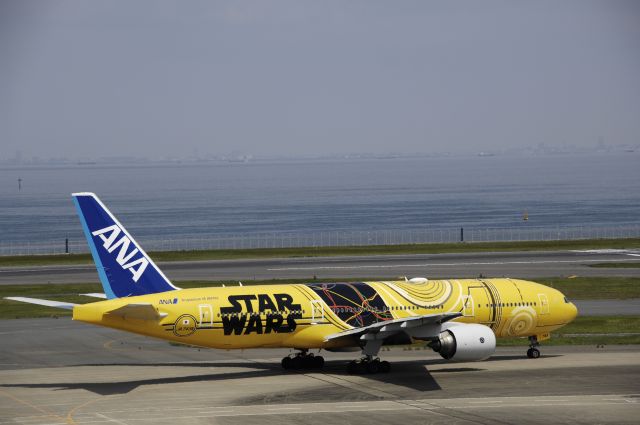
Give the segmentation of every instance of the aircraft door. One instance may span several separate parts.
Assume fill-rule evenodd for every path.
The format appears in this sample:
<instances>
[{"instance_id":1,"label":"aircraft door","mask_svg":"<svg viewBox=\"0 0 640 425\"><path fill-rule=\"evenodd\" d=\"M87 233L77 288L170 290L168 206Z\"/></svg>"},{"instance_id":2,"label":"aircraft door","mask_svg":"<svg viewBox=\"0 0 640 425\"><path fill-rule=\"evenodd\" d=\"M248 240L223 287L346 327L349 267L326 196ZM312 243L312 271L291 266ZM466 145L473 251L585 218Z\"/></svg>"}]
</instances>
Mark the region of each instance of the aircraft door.
<instances>
[{"instance_id":1,"label":"aircraft door","mask_svg":"<svg viewBox=\"0 0 640 425\"><path fill-rule=\"evenodd\" d=\"M212 306L209 304L199 304L199 324L202 328L202 326L212 326L213 316Z\"/></svg>"},{"instance_id":2,"label":"aircraft door","mask_svg":"<svg viewBox=\"0 0 640 425\"><path fill-rule=\"evenodd\" d=\"M546 294L538 294L539 302L539 314L541 315L545 315L549 314L549 302Z\"/></svg>"},{"instance_id":3,"label":"aircraft door","mask_svg":"<svg viewBox=\"0 0 640 425\"><path fill-rule=\"evenodd\" d=\"M474 317L475 313L475 309L473 296L469 295L465 295L462 297L463 309L463 316L466 317Z\"/></svg>"},{"instance_id":4,"label":"aircraft door","mask_svg":"<svg viewBox=\"0 0 640 425\"><path fill-rule=\"evenodd\" d=\"M476 322L489 325L492 323L491 310L487 305L490 301L489 294L486 288L473 286L474 287L469 287L469 295L470 299L467 301L473 304L473 316Z\"/></svg>"},{"instance_id":5,"label":"aircraft door","mask_svg":"<svg viewBox=\"0 0 640 425\"><path fill-rule=\"evenodd\" d=\"M317 324L320 322L324 321L324 315L323 302L320 300L311 300L310 302L311 310L311 314L312 318L311 323L313 324Z\"/></svg>"}]
</instances>

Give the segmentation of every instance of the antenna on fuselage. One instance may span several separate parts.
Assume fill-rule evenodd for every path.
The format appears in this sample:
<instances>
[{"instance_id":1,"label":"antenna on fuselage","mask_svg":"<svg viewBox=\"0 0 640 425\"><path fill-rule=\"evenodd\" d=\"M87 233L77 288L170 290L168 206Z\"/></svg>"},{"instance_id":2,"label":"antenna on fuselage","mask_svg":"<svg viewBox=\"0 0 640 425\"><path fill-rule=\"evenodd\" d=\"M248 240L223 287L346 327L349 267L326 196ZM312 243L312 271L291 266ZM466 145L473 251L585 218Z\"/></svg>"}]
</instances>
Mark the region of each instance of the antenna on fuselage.
<instances>
[{"instance_id":1,"label":"antenna on fuselage","mask_svg":"<svg viewBox=\"0 0 640 425\"><path fill-rule=\"evenodd\" d=\"M241 286L242 288L243 285L241 281L238 282L239 286Z\"/></svg>"}]
</instances>

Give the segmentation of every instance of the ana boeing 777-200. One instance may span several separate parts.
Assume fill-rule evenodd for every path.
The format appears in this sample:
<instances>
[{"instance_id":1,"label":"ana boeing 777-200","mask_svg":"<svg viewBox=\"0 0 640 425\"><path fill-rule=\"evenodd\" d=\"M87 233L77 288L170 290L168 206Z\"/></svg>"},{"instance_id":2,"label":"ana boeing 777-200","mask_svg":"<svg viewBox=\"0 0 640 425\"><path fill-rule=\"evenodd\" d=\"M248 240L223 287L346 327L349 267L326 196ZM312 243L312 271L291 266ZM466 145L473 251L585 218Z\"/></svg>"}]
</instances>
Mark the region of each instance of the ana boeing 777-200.
<instances>
[{"instance_id":1,"label":"ana boeing 777-200","mask_svg":"<svg viewBox=\"0 0 640 425\"><path fill-rule=\"evenodd\" d=\"M560 291L534 282L505 278L432 280L417 278L408 280L337 283L311 283L181 289L173 285L122 225L93 193L74 193L73 197L104 291L93 295L106 299L86 304L76 304L22 297L8 297L14 300L73 310L74 320L195 346L228 349L267 347L286 347L296 351L281 360L285 369L322 368L324 358L309 351L322 350L335 351L362 350L362 358L349 362L349 372L389 372L390 364L377 358L381 347L423 341L445 359L464 361L482 360L494 354L497 337L528 337L531 345L526 354L531 358L540 357L539 341L549 338L551 332L571 322L577 316L577 309Z\"/></svg>"}]
</instances>

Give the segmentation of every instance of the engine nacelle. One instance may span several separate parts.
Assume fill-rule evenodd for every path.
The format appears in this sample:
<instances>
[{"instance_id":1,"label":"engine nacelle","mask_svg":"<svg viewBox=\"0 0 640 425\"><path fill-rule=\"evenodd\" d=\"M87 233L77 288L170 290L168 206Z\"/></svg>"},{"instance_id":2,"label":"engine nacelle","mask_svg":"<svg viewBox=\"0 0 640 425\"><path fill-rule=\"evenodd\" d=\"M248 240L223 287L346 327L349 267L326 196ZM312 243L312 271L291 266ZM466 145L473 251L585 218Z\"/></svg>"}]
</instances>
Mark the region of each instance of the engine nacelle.
<instances>
[{"instance_id":1,"label":"engine nacelle","mask_svg":"<svg viewBox=\"0 0 640 425\"><path fill-rule=\"evenodd\" d=\"M492 330L488 326L477 324L465 324L452 322L443 324L443 330L439 335L438 339L429 344L432 349L440 354L444 359L458 361L475 361L485 359L489 357L495 352L496 344L496 339Z\"/></svg>"}]
</instances>

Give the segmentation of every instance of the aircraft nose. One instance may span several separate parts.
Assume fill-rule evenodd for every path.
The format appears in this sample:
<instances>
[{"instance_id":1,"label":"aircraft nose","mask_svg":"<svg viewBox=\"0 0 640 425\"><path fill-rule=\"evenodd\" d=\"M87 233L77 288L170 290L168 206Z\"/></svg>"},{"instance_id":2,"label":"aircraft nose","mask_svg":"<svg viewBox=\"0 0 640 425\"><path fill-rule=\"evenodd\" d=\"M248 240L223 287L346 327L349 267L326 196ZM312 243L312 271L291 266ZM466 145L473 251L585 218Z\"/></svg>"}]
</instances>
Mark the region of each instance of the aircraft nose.
<instances>
[{"instance_id":1,"label":"aircraft nose","mask_svg":"<svg viewBox=\"0 0 640 425\"><path fill-rule=\"evenodd\" d=\"M578 310L574 303L572 302L568 302L565 309L566 315L566 323L570 323L571 322L576 318L578 314Z\"/></svg>"}]
</instances>

